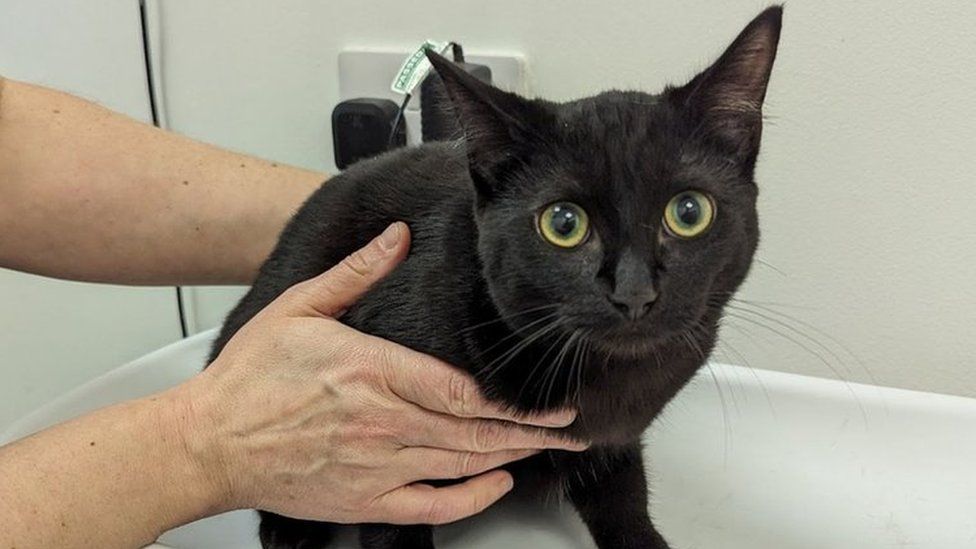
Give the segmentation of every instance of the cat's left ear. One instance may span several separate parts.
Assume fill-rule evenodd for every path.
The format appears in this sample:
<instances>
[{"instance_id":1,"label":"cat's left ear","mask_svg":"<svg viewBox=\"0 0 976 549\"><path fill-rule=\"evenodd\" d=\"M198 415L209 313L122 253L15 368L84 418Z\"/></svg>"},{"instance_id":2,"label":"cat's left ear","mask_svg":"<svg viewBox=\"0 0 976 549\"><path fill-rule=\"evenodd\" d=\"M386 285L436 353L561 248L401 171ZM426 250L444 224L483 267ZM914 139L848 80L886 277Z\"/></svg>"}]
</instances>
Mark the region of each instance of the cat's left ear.
<instances>
[{"instance_id":1,"label":"cat's left ear","mask_svg":"<svg viewBox=\"0 0 976 549\"><path fill-rule=\"evenodd\" d=\"M682 87L668 90L669 98L691 115L705 138L717 143L745 161L753 161L758 153L762 127L762 107L778 44L782 23L782 7L775 6L767 9L751 21L715 63Z\"/></svg>"},{"instance_id":2,"label":"cat's left ear","mask_svg":"<svg viewBox=\"0 0 976 549\"><path fill-rule=\"evenodd\" d=\"M479 193L491 197L504 183L506 174L526 159L531 152L537 148L542 140L539 136L541 129L548 119L547 113L538 105L515 94L500 90L479 80L439 54L427 49L427 56L443 83L453 106L458 122L464 133L469 164L472 178Z\"/></svg>"}]
</instances>

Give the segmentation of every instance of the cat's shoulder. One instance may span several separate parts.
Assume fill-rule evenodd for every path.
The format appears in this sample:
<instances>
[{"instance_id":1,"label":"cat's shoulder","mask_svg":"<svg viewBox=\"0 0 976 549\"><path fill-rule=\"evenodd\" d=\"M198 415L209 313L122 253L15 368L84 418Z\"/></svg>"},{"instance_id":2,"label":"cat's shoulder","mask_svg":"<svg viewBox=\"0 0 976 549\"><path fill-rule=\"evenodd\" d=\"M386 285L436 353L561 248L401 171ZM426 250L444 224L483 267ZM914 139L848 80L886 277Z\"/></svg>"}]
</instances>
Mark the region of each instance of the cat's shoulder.
<instances>
[{"instance_id":1,"label":"cat's shoulder","mask_svg":"<svg viewBox=\"0 0 976 549\"><path fill-rule=\"evenodd\" d=\"M463 145L457 146L450 142L438 142L392 151L371 159L359 161L343 172L327 180L309 199L297 214L293 226L325 226L340 219L345 226L359 226L363 223L385 223L395 219L425 223L438 220L428 218L431 211L444 211L459 208L466 210L472 198L473 188Z\"/></svg>"},{"instance_id":2,"label":"cat's shoulder","mask_svg":"<svg viewBox=\"0 0 976 549\"><path fill-rule=\"evenodd\" d=\"M436 142L392 151L371 159L358 162L341 174L342 178L348 180L350 184L367 188L371 192L385 189L389 191L400 190L411 192L422 190L433 192L439 189L471 188L466 156L463 144L457 140L451 142Z\"/></svg>"}]
</instances>

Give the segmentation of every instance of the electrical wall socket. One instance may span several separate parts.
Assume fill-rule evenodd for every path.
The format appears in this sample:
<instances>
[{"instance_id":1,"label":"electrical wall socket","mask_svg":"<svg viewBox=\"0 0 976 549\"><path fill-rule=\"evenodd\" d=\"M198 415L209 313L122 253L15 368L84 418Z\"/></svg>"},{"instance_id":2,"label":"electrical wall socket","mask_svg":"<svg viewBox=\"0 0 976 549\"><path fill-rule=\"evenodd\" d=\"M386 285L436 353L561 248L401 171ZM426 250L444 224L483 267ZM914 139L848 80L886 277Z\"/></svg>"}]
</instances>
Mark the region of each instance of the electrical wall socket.
<instances>
[{"instance_id":1,"label":"electrical wall socket","mask_svg":"<svg viewBox=\"0 0 976 549\"><path fill-rule=\"evenodd\" d=\"M359 49L348 49L339 53L339 67L340 100L362 97L388 98L399 104L404 98L390 89L391 83L403 62L411 52L404 50L400 51ZM465 61L485 65L491 68L493 84L501 89L527 95L524 57L517 54L503 54L470 52L465 48ZM418 144L421 138L419 85L404 114L404 120L406 124L408 144Z\"/></svg>"}]
</instances>

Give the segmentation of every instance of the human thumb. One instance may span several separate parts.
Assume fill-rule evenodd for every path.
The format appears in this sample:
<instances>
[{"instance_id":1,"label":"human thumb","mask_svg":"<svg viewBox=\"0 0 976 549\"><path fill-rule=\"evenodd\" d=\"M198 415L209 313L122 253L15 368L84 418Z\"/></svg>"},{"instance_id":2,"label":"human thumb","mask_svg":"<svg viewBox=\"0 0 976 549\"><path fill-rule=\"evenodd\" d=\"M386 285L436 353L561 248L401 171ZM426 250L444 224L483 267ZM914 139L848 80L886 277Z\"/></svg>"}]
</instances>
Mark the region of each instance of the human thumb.
<instances>
[{"instance_id":1,"label":"human thumb","mask_svg":"<svg viewBox=\"0 0 976 549\"><path fill-rule=\"evenodd\" d=\"M394 222L366 245L345 258L323 274L293 286L278 299L277 312L295 316L338 316L368 291L371 286L389 274L406 256L409 248L410 238L408 226L402 222Z\"/></svg>"}]
</instances>

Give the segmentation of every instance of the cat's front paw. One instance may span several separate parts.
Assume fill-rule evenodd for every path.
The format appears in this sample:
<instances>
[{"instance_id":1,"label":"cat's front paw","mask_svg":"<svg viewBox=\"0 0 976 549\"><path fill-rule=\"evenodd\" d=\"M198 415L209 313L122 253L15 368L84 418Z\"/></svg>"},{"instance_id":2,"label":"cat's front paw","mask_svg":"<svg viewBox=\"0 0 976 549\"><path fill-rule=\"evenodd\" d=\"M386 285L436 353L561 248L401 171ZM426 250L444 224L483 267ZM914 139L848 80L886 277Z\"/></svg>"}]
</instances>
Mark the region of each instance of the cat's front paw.
<instances>
[{"instance_id":1,"label":"cat's front paw","mask_svg":"<svg viewBox=\"0 0 976 549\"><path fill-rule=\"evenodd\" d=\"M616 525L612 531L605 529L591 532L599 549L675 549L649 524L638 526L633 524L631 527Z\"/></svg>"},{"instance_id":2,"label":"cat's front paw","mask_svg":"<svg viewBox=\"0 0 976 549\"><path fill-rule=\"evenodd\" d=\"M334 537L337 526L333 524L293 519L269 513L261 513L262 519L259 531L260 540L264 549L324 549L329 546Z\"/></svg>"},{"instance_id":3,"label":"cat's front paw","mask_svg":"<svg viewBox=\"0 0 976 549\"><path fill-rule=\"evenodd\" d=\"M425 525L399 526L382 524L362 524L360 528L360 541L362 549L434 549L432 527Z\"/></svg>"},{"instance_id":4,"label":"cat's front paw","mask_svg":"<svg viewBox=\"0 0 976 549\"><path fill-rule=\"evenodd\" d=\"M636 538L624 536L618 540L611 543L605 543L599 544L599 549L675 549L670 545L659 535L655 534L654 536L647 536Z\"/></svg>"}]
</instances>

